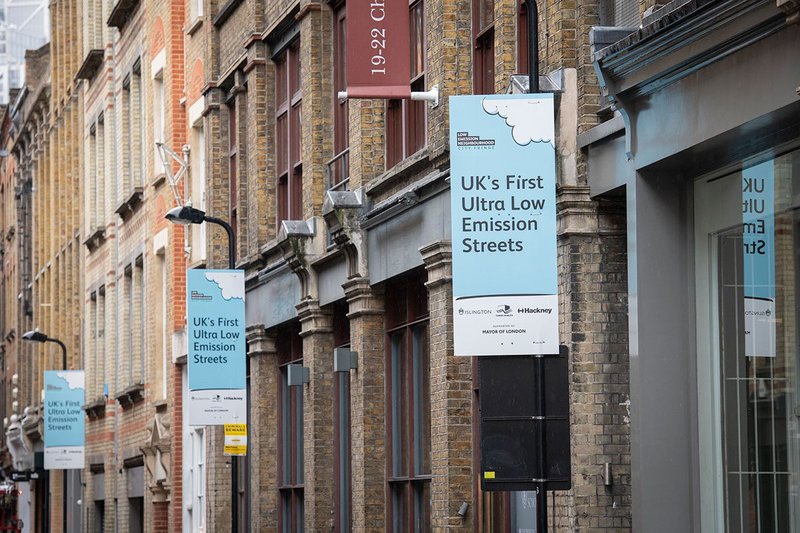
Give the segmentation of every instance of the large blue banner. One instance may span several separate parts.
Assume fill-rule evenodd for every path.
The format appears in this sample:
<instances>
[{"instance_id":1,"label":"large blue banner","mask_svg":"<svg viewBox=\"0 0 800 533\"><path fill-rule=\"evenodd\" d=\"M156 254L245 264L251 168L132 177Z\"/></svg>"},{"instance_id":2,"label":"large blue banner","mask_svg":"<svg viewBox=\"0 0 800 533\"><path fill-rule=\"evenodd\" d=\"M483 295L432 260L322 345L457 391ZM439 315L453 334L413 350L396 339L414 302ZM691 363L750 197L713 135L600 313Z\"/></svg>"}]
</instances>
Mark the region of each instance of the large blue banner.
<instances>
[{"instance_id":1,"label":"large blue banner","mask_svg":"<svg viewBox=\"0 0 800 533\"><path fill-rule=\"evenodd\" d=\"M451 198L453 255L454 337L456 355L513 355L558 353L558 326L554 124L553 96L549 94L523 95L457 96L450 99Z\"/></svg>"},{"instance_id":2,"label":"large blue banner","mask_svg":"<svg viewBox=\"0 0 800 533\"><path fill-rule=\"evenodd\" d=\"M44 466L46 470L75 469L84 469L85 435L85 415L82 408L85 402L85 378L83 370L63 371L44 371Z\"/></svg>"},{"instance_id":3,"label":"large blue banner","mask_svg":"<svg viewBox=\"0 0 800 533\"><path fill-rule=\"evenodd\" d=\"M189 406L189 426L222 425L228 423L246 423L246 361L244 272L239 270L206 270L192 269L187 271L188 370Z\"/></svg>"}]
</instances>

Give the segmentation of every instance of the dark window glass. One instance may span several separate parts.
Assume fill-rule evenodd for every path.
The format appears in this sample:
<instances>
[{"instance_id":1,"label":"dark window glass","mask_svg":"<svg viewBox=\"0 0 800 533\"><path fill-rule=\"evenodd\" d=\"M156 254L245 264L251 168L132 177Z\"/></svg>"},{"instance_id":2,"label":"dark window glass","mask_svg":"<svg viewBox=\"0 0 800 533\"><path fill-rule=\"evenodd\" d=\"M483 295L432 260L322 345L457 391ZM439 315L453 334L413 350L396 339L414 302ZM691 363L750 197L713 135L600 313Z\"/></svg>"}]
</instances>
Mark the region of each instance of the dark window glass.
<instances>
[{"instance_id":1,"label":"dark window glass","mask_svg":"<svg viewBox=\"0 0 800 533\"><path fill-rule=\"evenodd\" d=\"M297 220L303 218L302 199L303 186L302 181L302 102L300 48L300 41L297 39L275 58L275 111L276 121L277 223L286 220Z\"/></svg>"},{"instance_id":2,"label":"dark window glass","mask_svg":"<svg viewBox=\"0 0 800 533\"><path fill-rule=\"evenodd\" d=\"M387 100L386 127L386 167L389 168L423 148L425 144L425 102L406 100ZM411 2L409 9L410 29L411 91L425 91L425 45L424 22L424 6L422 0Z\"/></svg>"},{"instance_id":3,"label":"dark window glass","mask_svg":"<svg viewBox=\"0 0 800 533\"><path fill-rule=\"evenodd\" d=\"M390 527L392 532L430 532L430 429L429 350L427 291L424 285L424 274L415 274L387 284L387 325L387 365L388 469Z\"/></svg>"},{"instance_id":4,"label":"dark window glass","mask_svg":"<svg viewBox=\"0 0 800 533\"><path fill-rule=\"evenodd\" d=\"M280 504L279 521L280 531L287 533L299 533L303 531L304 454L303 449L303 390L301 386L288 386L288 364L302 364L302 342L299 324L279 330L276 342L279 359L279 423L280 433L278 451L279 455L279 498Z\"/></svg>"}]
</instances>

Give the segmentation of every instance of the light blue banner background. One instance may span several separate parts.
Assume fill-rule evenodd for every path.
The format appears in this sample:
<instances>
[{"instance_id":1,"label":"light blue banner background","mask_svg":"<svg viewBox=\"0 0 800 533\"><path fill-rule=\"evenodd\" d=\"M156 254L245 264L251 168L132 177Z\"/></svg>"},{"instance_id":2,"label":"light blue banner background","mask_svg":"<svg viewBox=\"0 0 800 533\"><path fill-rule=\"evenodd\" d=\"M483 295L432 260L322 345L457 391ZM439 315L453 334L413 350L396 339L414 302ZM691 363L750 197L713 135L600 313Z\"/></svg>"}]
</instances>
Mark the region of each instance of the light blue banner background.
<instances>
[{"instance_id":1,"label":"light blue banner background","mask_svg":"<svg viewBox=\"0 0 800 533\"><path fill-rule=\"evenodd\" d=\"M774 160L770 160L744 170L742 174L742 208L744 259L744 296L771 300L775 300L775 254L774 229Z\"/></svg>"},{"instance_id":2,"label":"light blue banner background","mask_svg":"<svg viewBox=\"0 0 800 533\"><path fill-rule=\"evenodd\" d=\"M520 95L450 96L450 121L453 282L454 298L485 295L557 295L557 274L554 125L553 98L550 94ZM474 227L474 221L502 223L535 221L537 230L496 228L489 231L465 231L465 218L469 218L468 227ZM474 246L463 244L465 240L485 242L514 242L515 251L474 252L465 250ZM508 188L507 175L519 176L524 180L536 179L542 188L518 188L516 180ZM468 190L472 176L486 176L498 182L482 181L488 190ZM494 140L494 146L459 146L459 140L476 136L475 143ZM476 200L475 196L493 203L492 208L482 211L470 210ZM544 201L543 208L524 209L524 201ZM530 180L520 185L531 185Z\"/></svg>"},{"instance_id":3,"label":"light blue banner background","mask_svg":"<svg viewBox=\"0 0 800 533\"><path fill-rule=\"evenodd\" d=\"M211 270L189 269L187 273L188 369L189 390L230 389L246 389L246 365L244 272L240 270Z\"/></svg>"},{"instance_id":4,"label":"light blue banner background","mask_svg":"<svg viewBox=\"0 0 800 533\"><path fill-rule=\"evenodd\" d=\"M85 403L84 374L83 370L69 371L57 371L44 371L45 398L44 403L44 447L85 446L85 417L82 407Z\"/></svg>"}]
</instances>

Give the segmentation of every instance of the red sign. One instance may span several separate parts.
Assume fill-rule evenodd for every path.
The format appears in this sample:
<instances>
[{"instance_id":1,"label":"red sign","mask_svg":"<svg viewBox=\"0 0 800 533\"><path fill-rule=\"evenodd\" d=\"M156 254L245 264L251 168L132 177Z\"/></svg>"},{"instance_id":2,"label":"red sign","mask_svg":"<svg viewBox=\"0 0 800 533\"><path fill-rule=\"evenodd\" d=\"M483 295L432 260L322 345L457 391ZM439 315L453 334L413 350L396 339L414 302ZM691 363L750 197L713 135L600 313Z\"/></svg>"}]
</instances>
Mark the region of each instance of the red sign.
<instances>
[{"instance_id":1,"label":"red sign","mask_svg":"<svg viewBox=\"0 0 800 533\"><path fill-rule=\"evenodd\" d=\"M408 0L348 0L346 5L347 27L346 59L347 67L347 98L410 98L410 41Z\"/></svg>"}]
</instances>

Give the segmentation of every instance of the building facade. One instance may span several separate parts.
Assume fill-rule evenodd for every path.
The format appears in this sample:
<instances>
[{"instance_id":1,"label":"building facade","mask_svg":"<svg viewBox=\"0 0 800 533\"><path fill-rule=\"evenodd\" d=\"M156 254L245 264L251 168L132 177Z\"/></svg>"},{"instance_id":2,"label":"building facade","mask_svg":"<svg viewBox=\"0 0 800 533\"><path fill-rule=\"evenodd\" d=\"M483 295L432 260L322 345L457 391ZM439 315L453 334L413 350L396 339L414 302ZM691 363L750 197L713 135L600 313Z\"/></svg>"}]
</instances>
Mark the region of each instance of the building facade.
<instances>
[{"instance_id":1,"label":"building facade","mask_svg":"<svg viewBox=\"0 0 800 533\"><path fill-rule=\"evenodd\" d=\"M20 333L37 327L68 344L68 367L87 369L87 451L84 471L69 473L65 499L60 471L20 484L32 531L216 531L514 531L533 523L532 493L481 492L479 440L480 367L492 361L454 356L450 214L449 96L524 91L528 62L527 11L518 0L416 0L409 3L412 91L440 90L439 102L337 98L346 87L346 2L216 0L60 0L51 5L52 44L29 55L27 85L6 110L2 144L11 156L0 160L3 374L8 469L34 470L41 445L41 370L60 365L50 345L21 344ZM558 531L800 531L797 521L797 369L794 212L798 171L797 4L783 0L728 0L662 3L560 0L539 5L540 84L556 101L558 269L560 342L568 348L572 489L548 495L550 527ZM231 224L235 237L233 262L246 276L249 455L224 458L221 428L188 427L183 399L187 396L186 269L228 266L228 237L215 225L170 225L163 217L171 207L187 203ZM296 369L305 369L309 379L289 382Z\"/></svg>"}]
</instances>

